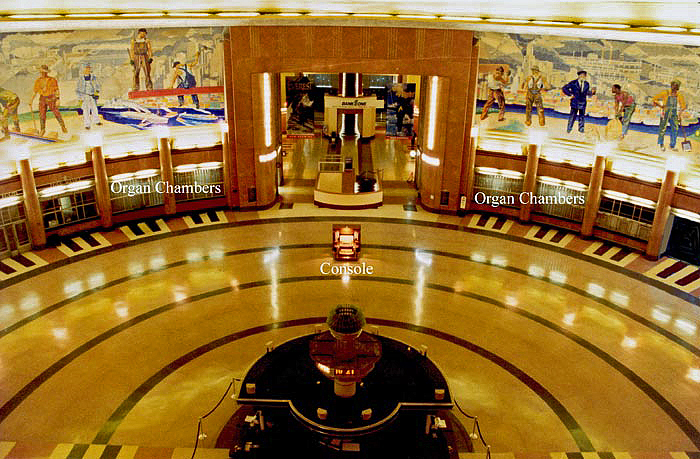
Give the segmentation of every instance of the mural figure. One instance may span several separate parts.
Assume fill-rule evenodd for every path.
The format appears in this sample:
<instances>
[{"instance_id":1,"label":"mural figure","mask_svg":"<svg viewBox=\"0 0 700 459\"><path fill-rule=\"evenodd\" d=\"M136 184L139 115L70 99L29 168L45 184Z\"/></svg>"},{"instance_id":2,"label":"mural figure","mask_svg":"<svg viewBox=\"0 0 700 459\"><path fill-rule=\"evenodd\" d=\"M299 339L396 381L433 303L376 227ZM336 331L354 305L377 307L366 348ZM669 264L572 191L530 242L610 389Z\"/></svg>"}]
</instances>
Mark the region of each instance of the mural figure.
<instances>
[{"instance_id":1,"label":"mural figure","mask_svg":"<svg viewBox=\"0 0 700 459\"><path fill-rule=\"evenodd\" d=\"M4 140L10 137L9 127L8 129L9 122L9 118L12 118L15 130L18 132L20 131L19 120L17 111L20 101L19 97L13 92L0 87L0 107L2 108L1 117L3 136L1 140Z\"/></svg>"},{"instance_id":2,"label":"mural figure","mask_svg":"<svg viewBox=\"0 0 700 459\"><path fill-rule=\"evenodd\" d=\"M587 102L587 98L596 94L596 88L591 89L589 84L586 80L587 76L587 71L581 70L577 72L578 78L567 83L562 89L564 94L571 97L570 103L571 109L569 116L567 127L567 133L571 132L575 121L578 117L578 129L580 133L585 133L585 114Z\"/></svg>"},{"instance_id":3,"label":"mural figure","mask_svg":"<svg viewBox=\"0 0 700 459\"><path fill-rule=\"evenodd\" d=\"M96 76L92 72L92 68L88 62L83 65L83 77L78 80L76 90L78 99L82 101L82 110L85 129L89 130L93 124L101 125L96 102L99 98L100 84Z\"/></svg>"},{"instance_id":4,"label":"mural figure","mask_svg":"<svg viewBox=\"0 0 700 459\"><path fill-rule=\"evenodd\" d=\"M147 36L147 30L142 28L137 31L137 35L132 40L129 50L130 62L133 67L134 77L133 89L137 92L140 88L140 70L144 70L145 83L147 90L152 90L153 86L151 78L151 64L153 61L153 55L151 43Z\"/></svg>"},{"instance_id":5,"label":"mural figure","mask_svg":"<svg viewBox=\"0 0 700 459\"><path fill-rule=\"evenodd\" d=\"M173 64L174 71L170 86L172 88L188 89L196 87L196 81L194 76L188 68L188 64L192 68L198 64L200 54L199 50L196 54L195 60L185 64L184 64L176 60ZM192 100L196 108L200 107L197 94L191 94ZM184 106L184 95L177 95L179 106Z\"/></svg>"},{"instance_id":6,"label":"mural figure","mask_svg":"<svg viewBox=\"0 0 700 459\"><path fill-rule=\"evenodd\" d=\"M615 97L615 117L619 119L621 123L622 129L620 137L621 141L628 131L631 119L636 109L636 105L634 97L628 92L621 89L621 85L617 84L613 84L612 91Z\"/></svg>"},{"instance_id":7,"label":"mural figure","mask_svg":"<svg viewBox=\"0 0 700 459\"><path fill-rule=\"evenodd\" d=\"M525 124L530 127L531 123L532 111L533 105L537 108L537 112L540 126L545 126L545 117L542 96L542 91L547 91L551 87L543 75L540 74L539 67L536 65L531 67L531 74L523 83L521 88L526 90L526 107L525 111L526 119Z\"/></svg>"},{"instance_id":8,"label":"mural figure","mask_svg":"<svg viewBox=\"0 0 700 459\"><path fill-rule=\"evenodd\" d=\"M664 140L667 125L671 127L671 135L670 148L675 151L680 118L681 114L686 108L686 104L684 96L679 90L681 83L677 80L673 80L670 85L671 90L665 90L653 97L652 102L654 106L660 107L662 111L658 136L658 144L661 150L665 151Z\"/></svg>"},{"instance_id":9,"label":"mural figure","mask_svg":"<svg viewBox=\"0 0 700 459\"><path fill-rule=\"evenodd\" d=\"M59 124L64 134L68 132L65 125L64 121L58 108L60 97L60 91L56 78L48 76L48 66L44 64L40 68L40 75L36 80L34 84L32 96L30 100L30 111L33 111L32 107L35 96L39 94L39 107L40 129L39 136L44 136L45 132L47 109L51 110Z\"/></svg>"},{"instance_id":10,"label":"mural figure","mask_svg":"<svg viewBox=\"0 0 700 459\"><path fill-rule=\"evenodd\" d=\"M505 109L505 99L503 91L503 88L510 83L511 74L510 69L504 73L504 69L502 66L498 66L493 73L488 75L487 84L489 91L489 97L482 109L481 120L488 118L488 112L494 101L497 101L499 108L499 114L498 121L504 121Z\"/></svg>"}]
</instances>

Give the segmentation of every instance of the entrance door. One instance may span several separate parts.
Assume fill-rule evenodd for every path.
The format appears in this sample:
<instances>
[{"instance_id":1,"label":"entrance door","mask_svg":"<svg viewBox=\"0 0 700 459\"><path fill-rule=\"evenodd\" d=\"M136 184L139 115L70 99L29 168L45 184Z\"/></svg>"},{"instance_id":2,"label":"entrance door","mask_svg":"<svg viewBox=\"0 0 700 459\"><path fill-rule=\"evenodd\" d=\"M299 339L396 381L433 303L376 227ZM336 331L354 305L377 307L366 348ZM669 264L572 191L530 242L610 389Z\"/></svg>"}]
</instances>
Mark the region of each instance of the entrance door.
<instances>
[{"instance_id":1,"label":"entrance door","mask_svg":"<svg viewBox=\"0 0 700 459\"><path fill-rule=\"evenodd\" d=\"M30 246L29 234L28 233L22 204L15 205L0 209L0 256L7 257L19 254L21 251L28 250Z\"/></svg>"},{"instance_id":2,"label":"entrance door","mask_svg":"<svg viewBox=\"0 0 700 459\"><path fill-rule=\"evenodd\" d=\"M700 265L700 223L675 216L668 246L667 255L695 265Z\"/></svg>"}]
</instances>

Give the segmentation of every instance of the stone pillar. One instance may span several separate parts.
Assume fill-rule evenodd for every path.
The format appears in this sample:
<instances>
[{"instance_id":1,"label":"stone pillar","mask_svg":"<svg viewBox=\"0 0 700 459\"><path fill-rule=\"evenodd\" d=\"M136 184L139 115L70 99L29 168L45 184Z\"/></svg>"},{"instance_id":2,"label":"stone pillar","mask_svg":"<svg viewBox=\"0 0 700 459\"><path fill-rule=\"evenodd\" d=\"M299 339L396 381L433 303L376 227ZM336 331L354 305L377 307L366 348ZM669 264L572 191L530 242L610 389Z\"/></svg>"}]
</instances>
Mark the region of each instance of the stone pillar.
<instances>
[{"instance_id":1,"label":"stone pillar","mask_svg":"<svg viewBox=\"0 0 700 459\"><path fill-rule=\"evenodd\" d=\"M18 165L23 193L24 208L26 219L26 224L32 247L35 249L44 247L46 243L46 235L43 222L43 217L35 182L33 172L29 158L23 158L18 161Z\"/></svg>"},{"instance_id":2,"label":"stone pillar","mask_svg":"<svg viewBox=\"0 0 700 459\"><path fill-rule=\"evenodd\" d=\"M171 146L171 140L168 133L164 131L158 133L159 158L160 162L161 180L170 186L166 186L163 191L164 213L167 215L171 215L176 213L176 205L175 194L170 191L175 184L174 179L174 172L172 163Z\"/></svg>"},{"instance_id":3,"label":"stone pillar","mask_svg":"<svg viewBox=\"0 0 700 459\"><path fill-rule=\"evenodd\" d=\"M585 208L580 234L584 237L589 237L593 235L593 230L598 211L600 204L602 192L602 187L606 165L606 156L600 155L596 155L594 164L592 168L590 180L586 197Z\"/></svg>"},{"instance_id":4,"label":"stone pillar","mask_svg":"<svg viewBox=\"0 0 700 459\"><path fill-rule=\"evenodd\" d=\"M95 186L96 202L100 216L101 226L104 228L111 228L113 224L112 217L112 212L111 197L108 178L105 161L102 149L102 146L93 146L91 149L92 162L95 181Z\"/></svg>"},{"instance_id":5,"label":"stone pillar","mask_svg":"<svg viewBox=\"0 0 700 459\"><path fill-rule=\"evenodd\" d=\"M651 258L658 258L662 249L662 243L664 239L671 210L671 205L672 201L678 181L679 171L667 168L666 174L663 181L660 189L649 239L647 244L646 255Z\"/></svg>"},{"instance_id":6,"label":"stone pillar","mask_svg":"<svg viewBox=\"0 0 700 459\"><path fill-rule=\"evenodd\" d=\"M525 172L523 180L523 190L525 203L521 203L519 214L520 221L527 222L530 220L531 206L529 196L535 193L536 189L536 183L540 149L540 145L531 143L527 147L527 159Z\"/></svg>"}]
</instances>

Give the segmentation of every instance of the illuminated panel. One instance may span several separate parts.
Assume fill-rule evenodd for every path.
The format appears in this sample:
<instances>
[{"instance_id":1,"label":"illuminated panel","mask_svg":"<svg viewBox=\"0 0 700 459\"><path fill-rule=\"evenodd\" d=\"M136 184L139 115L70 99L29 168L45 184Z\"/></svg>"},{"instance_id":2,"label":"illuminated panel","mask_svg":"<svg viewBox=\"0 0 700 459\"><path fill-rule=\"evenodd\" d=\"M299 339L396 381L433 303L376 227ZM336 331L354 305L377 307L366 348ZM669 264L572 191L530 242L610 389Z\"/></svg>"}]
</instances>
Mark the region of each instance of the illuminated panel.
<instances>
[{"instance_id":1,"label":"illuminated panel","mask_svg":"<svg viewBox=\"0 0 700 459\"><path fill-rule=\"evenodd\" d=\"M437 100L437 91L438 77L434 75L431 79L430 101L429 104L429 122L427 140L427 146L431 151L434 147L435 140L436 122Z\"/></svg>"}]
</instances>

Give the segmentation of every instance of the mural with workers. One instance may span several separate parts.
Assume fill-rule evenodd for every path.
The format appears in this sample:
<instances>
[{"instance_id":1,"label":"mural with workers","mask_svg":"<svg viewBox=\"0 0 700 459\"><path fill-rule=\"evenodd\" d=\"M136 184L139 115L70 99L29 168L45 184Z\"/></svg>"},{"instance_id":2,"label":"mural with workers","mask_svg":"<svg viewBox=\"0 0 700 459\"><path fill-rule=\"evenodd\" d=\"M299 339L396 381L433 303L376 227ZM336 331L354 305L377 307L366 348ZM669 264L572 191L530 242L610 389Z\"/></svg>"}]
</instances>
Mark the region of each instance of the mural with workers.
<instances>
[{"instance_id":1,"label":"mural with workers","mask_svg":"<svg viewBox=\"0 0 700 459\"><path fill-rule=\"evenodd\" d=\"M681 45L627 42L602 39L479 32L480 56L477 95L477 110L482 128L524 133L530 125L545 129L550 137L594 142L617 141L623 149L649 153L669 150L700 151L700 75L696 70L700 62L700 47Z\"/></svg>"},{"instance_id":2,"label":"mural with workers","mask_svg":"<svg viewBox=\"0 0 700 459\"><path fill-rule=\"evenodd\" d=\"M0 34L0 79L1 139L20 138L38 142L51 142L74 139L89 129L99 129L107 133L150 128L157 125L186 126L218 122L224 115L223 72L223 27L196 28L116 29L7 33Z\"/></svg>"}]
</instances>

